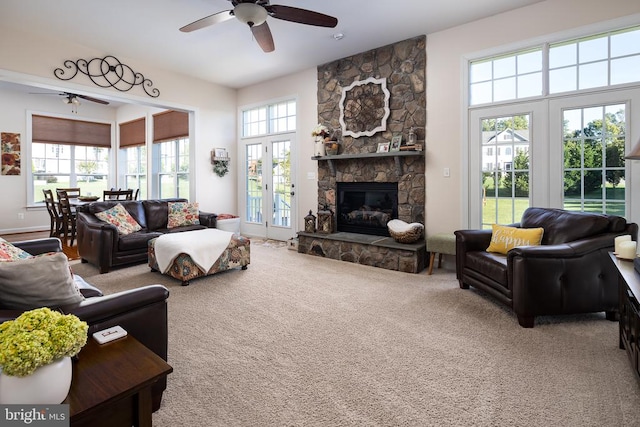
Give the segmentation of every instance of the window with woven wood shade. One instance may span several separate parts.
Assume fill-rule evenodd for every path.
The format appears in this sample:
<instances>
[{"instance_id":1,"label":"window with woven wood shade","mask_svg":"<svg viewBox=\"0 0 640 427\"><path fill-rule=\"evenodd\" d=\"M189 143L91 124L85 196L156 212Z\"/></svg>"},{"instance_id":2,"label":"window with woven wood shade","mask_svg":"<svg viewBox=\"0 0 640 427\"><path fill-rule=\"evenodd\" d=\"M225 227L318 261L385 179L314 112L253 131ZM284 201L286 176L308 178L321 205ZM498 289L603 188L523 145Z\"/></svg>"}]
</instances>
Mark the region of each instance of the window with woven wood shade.
<instances>
[{"instance_id":1,"label":"window with woven wood shade","mask_svg":"<svg viewBox=\"0 0 640 427\"><path fill-rule=\"evenodd\" d=\"M102 123L61 118L36 115L32 115L32 142L38 143L76 145L111 148L111 125L107 123Z\"/></svg>"},{"instance_id":2,"label":"window with woven wood shade","mask_svg":"<svg viewBox=\"0 0 640 427\"><path fill-rule=\"evenodd\" d=\"M153 142L156 143L188 137L189 133L189 118L188 113L170 110L153 115Z\"/></svg>"},{"instance_id":3,"label":"window with woven wood shade","mask_svg":"<svg viewBox=\"0 0 640 427\"><path fill-rule=\"evenodd\" d=\"M120 131L119 146L120 148L144 145L146 141L145 137L146 119L144 117L120 124L119 127Z\"/></svg>"}]
</instances>

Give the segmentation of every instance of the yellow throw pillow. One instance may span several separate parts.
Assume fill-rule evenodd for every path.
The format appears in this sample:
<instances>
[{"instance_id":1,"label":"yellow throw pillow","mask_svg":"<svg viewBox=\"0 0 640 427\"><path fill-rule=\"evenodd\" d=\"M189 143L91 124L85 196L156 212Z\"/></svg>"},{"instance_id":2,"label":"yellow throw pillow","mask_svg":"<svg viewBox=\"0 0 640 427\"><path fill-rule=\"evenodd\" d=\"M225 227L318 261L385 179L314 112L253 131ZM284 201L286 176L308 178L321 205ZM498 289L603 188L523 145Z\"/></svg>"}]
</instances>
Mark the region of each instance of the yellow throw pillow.
<instances>
[{"instance_id":1,"label":"yellow throw pillow","mask_svg":"<svg viewBox=\"0 0 640 427\"><path fill-rule=\"evenodd\" d=\"M505 254L512 248L522 246L536 246L541 244L544 228L520 228L504 226L493 224L492 227L492 235L490 244L486 252L493 252Z\"/></svg>"}]
</instances>

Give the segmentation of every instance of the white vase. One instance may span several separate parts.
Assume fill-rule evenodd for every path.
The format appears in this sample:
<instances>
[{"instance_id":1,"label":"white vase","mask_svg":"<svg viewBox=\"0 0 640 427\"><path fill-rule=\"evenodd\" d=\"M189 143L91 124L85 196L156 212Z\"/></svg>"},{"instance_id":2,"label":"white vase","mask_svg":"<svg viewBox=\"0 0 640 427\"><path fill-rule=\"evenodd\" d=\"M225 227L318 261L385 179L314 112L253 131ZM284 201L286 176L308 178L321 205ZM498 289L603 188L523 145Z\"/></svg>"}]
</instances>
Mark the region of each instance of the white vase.
<instances>
[{"instance_id":1,"label":"white vase","mask_svg":"<svg viewBox=\"0 0 640 427\"><path fill-rule=\"evenodd\" d=\"M325 156L326 152L325 151L324 138L316 138L315 142L315 146L314 155L317 156Z\"/></svg>"},{"instance_id":2,"label":"white vase","mask_svg":"<svg viewBox=\"0 0 640 427\"><path fill-rule=\"evenodd\" d=\"M72 375L72 365L70 357L64 357L54 361L51 364L39 367L33 374L23 377L5 375L0 372L0 404L59 404L63 402L67 396L70 388Z\"/></svg>"}]
</instances>

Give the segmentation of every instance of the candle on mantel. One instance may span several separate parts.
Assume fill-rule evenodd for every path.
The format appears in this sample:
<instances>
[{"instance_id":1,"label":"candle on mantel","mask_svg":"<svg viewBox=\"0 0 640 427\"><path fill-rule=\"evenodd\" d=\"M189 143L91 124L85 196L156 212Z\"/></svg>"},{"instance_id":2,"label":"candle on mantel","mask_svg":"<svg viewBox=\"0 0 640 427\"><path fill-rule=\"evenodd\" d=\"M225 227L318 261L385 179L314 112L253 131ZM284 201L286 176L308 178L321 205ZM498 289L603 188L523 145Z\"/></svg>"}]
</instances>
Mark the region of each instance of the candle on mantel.
<instances>
[{"instance_id":1,"label":"candle on mantel","mask_svg":"<svg viewBox=\"0 0 640 427\"><path fill-rule=\"evenodd\" d=\"M631 235L623 235L621 236L615 237L614 242L614 253L619 254L620 252L620 243L621 243L625 241L631 241Z\"/></svg>"},{"instance_id":2,"label":"candle on mantel","mask_svg":"<svg viewBox=\"0 0 640 427\"><path fill-rule=\"evenodd\" d=\"M624 241L619 244L619 250L618 255L620 258L633 260L636 256L636 252L637 246L635 241Z\"/></svg>"}]
</instances>

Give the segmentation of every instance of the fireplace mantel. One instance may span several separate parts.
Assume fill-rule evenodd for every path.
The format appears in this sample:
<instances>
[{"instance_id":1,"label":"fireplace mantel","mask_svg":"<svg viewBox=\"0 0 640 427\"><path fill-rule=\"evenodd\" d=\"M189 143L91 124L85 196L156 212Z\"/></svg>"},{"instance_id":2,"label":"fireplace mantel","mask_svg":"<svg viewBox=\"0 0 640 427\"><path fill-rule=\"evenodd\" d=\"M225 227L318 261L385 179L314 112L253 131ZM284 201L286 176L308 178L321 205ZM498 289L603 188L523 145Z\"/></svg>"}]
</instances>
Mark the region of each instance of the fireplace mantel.
<instances>
[{"instance_id":1,"label":"fireplace mantel","mask_svg":"<svg viewBox=\"0 0 640 427\"><path fill-rule=\"evenodd\" d=\"M336 171L334 161L369 158L394 157L396 165L396 175L400 177L403 173L402 164L400 160L401 157L416 156L424 156L424 151L396 151L398 152L376 153L344 154L317 156L312 157L312 160L324 161L325 159L328 163L332 176L336 176Z\"/></svg>"}]
</instances>

